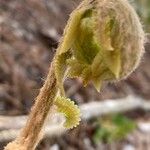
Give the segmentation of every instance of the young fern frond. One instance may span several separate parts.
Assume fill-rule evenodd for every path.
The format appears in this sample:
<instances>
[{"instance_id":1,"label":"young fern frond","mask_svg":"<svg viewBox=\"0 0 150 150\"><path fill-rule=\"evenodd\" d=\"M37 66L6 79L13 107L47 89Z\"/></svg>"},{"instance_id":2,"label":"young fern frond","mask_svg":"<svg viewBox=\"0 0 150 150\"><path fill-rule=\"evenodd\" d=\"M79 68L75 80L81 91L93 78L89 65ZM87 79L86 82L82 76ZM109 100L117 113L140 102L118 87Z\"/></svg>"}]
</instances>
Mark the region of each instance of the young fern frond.
<instances>
[{"instance_id":1,"label":"young fern frond","mask_svg":"<svg viewBox=\"0 0 150 150\"><path fill-rule=\"evenodd\" d=\"M64 128L65 127L70 129L77 126L78 124L79 126L80 118L80 111L77 105L76 106L73 100L72 102L69 98L61 97L60 96L56 98L54 102L54 106L55 105L57 106L57 110L59 113L63 113L65 116L66 120L64 124Z\"/></svg>"},{"instance_id":2,"label":"young fern frond","mask_svg":"<svg viewBox=\"0 0 150 150\"><path fill-rule=\"evenodd\" d=\"M57 52L56 53L56 70L57 82L62 83L62 76L58 71L60 67L58 64L62 63L61 66L65 65L65 69L63 69L63 75L73 78L79 77L83 80L84 86L91 82L93 83L96 88L100 91L101 83L105 81L117 81L126 77L136 68L139 63L144 50L143 46L144 44L144 33L140 22L134 10L130 5L127 0L85 0L77 7L70 16L70 18L64 32L64 35L61 42ZM66 52L70 53L70 57L65 58ZM64 58L64 62L61 61L60 58Z\"/></svg>"},{"instance_id":3,"label":"young fern frond","mask_svg":"<svg viewBox=\"0 0 150 150\"><path fill-rule=\"evenodd\" d=\"M60 97L55 102L58 107L58 111L64 113L66 116L66 122L65 126L73 127L74 123L77 123L79 119L79 113L76 106L74 106L72 102L65 98L63 83L64 78L68 77L73 78L81 78L85 86L91 81L96 88L99 92L102 82L107 81L117 81L127 76L136 68L139 63L141 56L143 52L144 38L144 33L141 25L137 16L135 12L126 0L86 0L81 3L73 12L70 16L70 18L64 31L64 34L58 49L56 53L55 62L55 71Z\"/></svg>"},{"instance_id":4,"label":"young fern frond","mask_svg":"<svg viewBox=\"0 0 150 150\"><path fill-rule=\"evenodd\" d=\"M85 86L92 81L97 90L100 90L101 84L105 81L117 81L126 77L137 67L139 63L144 50L144 33L142 26L136 13L127 0L84 0L72 13L64 31L64 34L57 50L45 83L41 89L26 125L19 137L14 141L6 146L4 150L34 150L40 138L39 134L49 112L49 109L54 105L58 107L58 112L63 113L66 117L65 128L72 128L78 125L80 120L80 112L77 106L73 102L66 98L63 86L63 82L66 77L76 78L81 78ZM56 96L60 94L60 98Z\"/></svg>"}]
</instances>

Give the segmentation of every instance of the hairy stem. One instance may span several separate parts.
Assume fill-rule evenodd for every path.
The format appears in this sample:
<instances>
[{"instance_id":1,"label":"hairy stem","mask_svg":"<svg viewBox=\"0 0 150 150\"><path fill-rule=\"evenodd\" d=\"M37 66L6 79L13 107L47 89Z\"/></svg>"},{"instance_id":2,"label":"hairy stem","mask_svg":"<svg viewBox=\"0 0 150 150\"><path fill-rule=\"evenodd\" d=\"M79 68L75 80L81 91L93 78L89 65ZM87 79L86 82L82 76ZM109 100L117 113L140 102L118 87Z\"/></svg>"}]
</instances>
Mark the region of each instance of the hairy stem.
<instances>
[{"instance_id":1,"label":"hairy stem","mask_svg":"<svg viewBox=\"0 0 150 150\"><path fill-rule=\"evenodd\" d=\"M20 136L14 141L8 144L5 148L5 150L34 150L36 146L40 139L40 132L48 114L51 107L52 106L56 96L57 92L56 81L53 62L52 62L47 78L45 82L45 83L41 89L39 94L36 99L36 101L34 105L31 110L28 120L25 126L21 132Z\"/></svg>"}]
</instances>

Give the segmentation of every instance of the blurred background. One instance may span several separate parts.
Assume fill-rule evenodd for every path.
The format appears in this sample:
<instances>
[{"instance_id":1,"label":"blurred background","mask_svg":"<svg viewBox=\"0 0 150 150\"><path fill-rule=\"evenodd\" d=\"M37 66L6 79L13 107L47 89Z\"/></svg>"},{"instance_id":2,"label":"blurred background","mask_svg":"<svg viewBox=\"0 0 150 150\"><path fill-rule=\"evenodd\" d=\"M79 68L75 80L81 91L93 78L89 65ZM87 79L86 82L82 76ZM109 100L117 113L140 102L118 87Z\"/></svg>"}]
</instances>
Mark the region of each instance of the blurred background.
<instances>
[{"instance_id":1,"label":"blurred background","mask_svg":"<svg viewBox=\"0 0 150 150\"><path fill-rule=\"evenodd\" d=\"M0 150L2 150L5 145L16 137L20 129L24 124L31 107L46 77L50 63L55 53L58 43L68 19L71 11L76 8L80 1L78 0L25 0L0 0ZM115 83L104 84L100 93L97 92L92 85L88 85L85 89L82 85L82 81L78 80L67 79L65 82L65 86L66 94L79 105L83 114L82 121L78 127L67 132L61 131L58 124L59 120L56 119L52 122L47 123L44 139L40 143L36 150L150 150L150 38L149 34L150 30L150 0L131 0L130 2L135 8L141 19L144 29L147 34L147 41L145 45L145 53L140 65L132 75L128 79Z\"/></svg>"}]
</instances>

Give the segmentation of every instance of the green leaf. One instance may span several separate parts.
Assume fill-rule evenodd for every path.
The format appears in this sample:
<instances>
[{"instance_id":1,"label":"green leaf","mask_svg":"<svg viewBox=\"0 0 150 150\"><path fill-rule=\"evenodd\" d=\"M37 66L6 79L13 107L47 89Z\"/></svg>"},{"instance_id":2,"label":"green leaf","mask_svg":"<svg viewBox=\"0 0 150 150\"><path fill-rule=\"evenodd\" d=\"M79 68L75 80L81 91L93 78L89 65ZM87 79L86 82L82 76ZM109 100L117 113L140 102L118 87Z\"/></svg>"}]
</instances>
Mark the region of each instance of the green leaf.
<instances>
[{"instance_id":1,"label":"green leaf","mask_svg":"<svg viewBox=\"0 0 150 150\"><path fill-rule=\"evenodd\" d=\"M74 41L74 38L75 40L78 32L78 27L80 23L82 16L85 12L86 8L81 8L83 9L78 9L78 11L74 10L76 11L73 11L70 17L70 19L69 19L64 31L63 39L61 41L57 51L57 55L59 55L63 53L66 53L71 48Z\"/></svg>"},{"instance_id":2,"label":"green leaf","mask_svg":"<svg viewBox=\"0 0 150 150\"><path fill-rule=\"evenodd\" d=\"M76 77L80 77L83 71L87 66L87 65L83 63L82 65L82 61L80 64L76 59L69 59L67 62L67 63L69 66L69 68L67 73L67 77L75 78Z\"/></svg>"},{"instance_id":3,"label":"green leaf","mask_svg":"<svg viewBox=\"0 0 150 150\"><path fill-rule=\"evenodd\" d=\"M94 58L98 52L99 50L99 45L96 41L94 37L94 18L92 17L93 13L92 9L90 9L86 11L81 20L78 30L77 37L74 42L73 49L73 53L75 57L78 61L83 61L84 63L91 64Z\"/></svg>"},{"instance_id":4,"label":"green leaf","mask_svg":"<svg viewBox=\"0 0 150 150\"><path fill-rule=\"evenodd\" d=\"M109 143L116 141L121 140L126 137L127 134L133 131L136 127L136 123L130 119L120 114L115 114L117 115L108 116L108 118L103 118L100 120L100 124L95 132L93 136L95 140L95 137L97 142L100 141L104 142Z\"/></svg>"},{"instance_id":5,"label":"green leaf","mask_svg":"<svg viewBox=\"0 0 150 150\"><path fill-rule=\"evenodd\" d=\"M64 53L60 55L57 56L56 54L55 65L55 73L57 81L57 84L60 91L61 95L65 95L64 92L63 84L63 80L65 76L65 74L67 67L67 62L66 64L67 58L68 60L71 56L70 52L65 52L67 53Z\"/></svg>"},{"instance_id":6,"label":"green leaf","mask_svg":"<svg viewBox=\"0 0 150 150\"><path fill-rule=\"evenodd\" d=\"M80 120L80 115L81 117L80 111L77 105L75 105L74 101L71 101L70 99L63 97L58 96L55 100L54 103L57 107L57 111L60 113L63 113L65 116L66 120L64 124L65 127L67 128L71 128L75 127L79 124Z\"/></svg>"}]
</instances>

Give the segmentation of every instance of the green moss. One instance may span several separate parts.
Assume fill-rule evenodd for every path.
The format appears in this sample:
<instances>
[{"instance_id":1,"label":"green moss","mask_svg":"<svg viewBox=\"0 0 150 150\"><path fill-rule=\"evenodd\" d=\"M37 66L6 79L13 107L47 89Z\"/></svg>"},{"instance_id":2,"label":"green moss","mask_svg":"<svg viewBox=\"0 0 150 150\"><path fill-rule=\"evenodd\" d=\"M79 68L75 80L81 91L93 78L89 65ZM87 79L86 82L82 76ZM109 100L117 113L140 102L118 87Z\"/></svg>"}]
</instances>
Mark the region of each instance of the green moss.
<instances>
[{"instance_id":1,"label":"green moss","mask_svg":"<svg viewBox=\"0 0 150 150\"><path fill-rule=\"evenodd\" d=\"M101 142L99 141L106 143L110 143L115 141L119 141L123 139L136 128L136 123L130 119L126 117L125 116L120 114L116 114L116 115L109 116L106 120L106 117L105 119L101 119L96 130L95 131L94 135L93 136L93 141L96 143Z\"/></svg>"}]
</instances>

